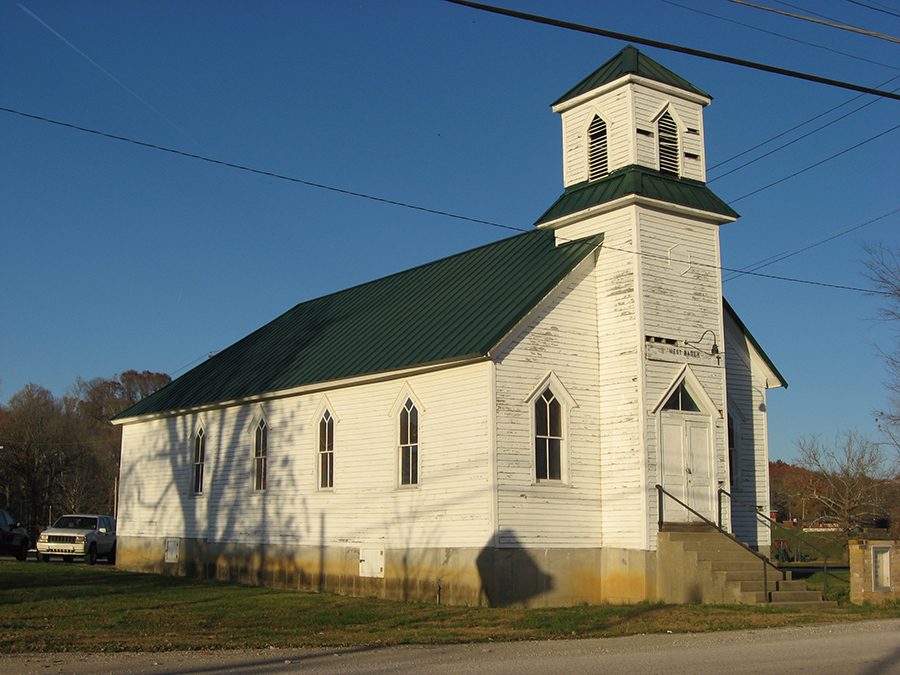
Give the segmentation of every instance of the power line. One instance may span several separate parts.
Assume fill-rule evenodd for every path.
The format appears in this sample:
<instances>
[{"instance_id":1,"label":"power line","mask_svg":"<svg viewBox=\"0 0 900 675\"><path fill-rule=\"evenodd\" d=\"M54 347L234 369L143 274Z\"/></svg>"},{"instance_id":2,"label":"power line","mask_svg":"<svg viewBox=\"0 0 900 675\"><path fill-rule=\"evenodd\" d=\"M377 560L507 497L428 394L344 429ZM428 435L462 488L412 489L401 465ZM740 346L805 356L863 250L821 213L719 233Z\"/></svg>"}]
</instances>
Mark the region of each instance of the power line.
<instances>
[{"instance_id":1,"label":"power line","mask_svg":"<svg viewBox=\"0 0 900 675\"><path fill-rule=\"evenodd\" d=\"M707 183L711 183L746 167L812 135L850 116L879 101L879 99L873 99L857 108L820 126L785 143L776 147L769 151L758 156L707 181Z\"/></svg>"},{"instance_id":2,"label":"power line","mask_svg":"<svg viewBox=\"0 0 900 675\"><path fill-rule=\"evenodd\" d=\"M893 99L900 100L900 94L880 90L855 84L733 57L627 34L517 11L464 0L443 0L446 2L479 10L570 30L642 44L658 48L722 62L771 73Z\"/></svg>"},{"instance_id":3,"label":"power line","mask_svg":"<svg viewBox=\"0 0 900 675\"><path fill-rule=\"evenodd\" d=\"M725 159L707 168L709 172L771 142L822 117L843 107L864 96L863 94L859 94L827 110L812 117L755 145ZM884 86L896 80L899 76L895 76L877 86Z\"/></svg>"},{"instance_id":4,"label":"power line","mask_svg":"<svg viewBox=\"0 0 900 675\"><path fill-rule=\"evenodd\" d=\"M876 139L900 128L900 123L891 128L881 132L850 147L838 152L815 163L759 188L738 197L730 200L728 204L733 204L757 193L786 181L794 177L819 166Z\"/></svg>"},{"instance_id":5,"label":"power line","mask_svg":"<svg viewBox=\"0 0 900 675\"><path fill-rule=\"evenodd\" d=\"M832 20L823 20L770 7L749 2L746 0L729 0L730 2L747 6L756 9L767 11L801 20L815 23L842 30L853 32L859 34L900 44L900 38L836 22Z\"/></svg>"},{"instance_id":6,"label":"power line","mask_svg":"<svg viewBox=\"0 0 900 675\"><path fill-rule=\"evenodd\" d=\"M0 106L1 111L127 143L209 163L325 190L400 207L522 233L534 231L529 228L524 228L407 203L323 184L270 171L246 166L129 138ZM817 286L875 294L882 293L873 290L823 282L749 272L743 272L755 276ZM651 257L661 257L657 254L606 247L612 250ZM703 266L731 272L738 272L743 270L693 262L694 266ZM575 241L564 237L558 238L564 241ZM766 186L755 191L758 192L771 186ZM849 148L838 155L853 149ZM813 167L808 167L800 173Z\"/></svg>"},{"instance_id":7,"label":"power line","mask_svg":"<svg viewBox=\"0 0 900 675\"><path fill-rule=\"evenodd\" d=\"M717 19L763 33L778 37L801 44L823 50L857 60L889 68L896 70L900 70L897 66L870 59L846 52L838 50L828 46L818 44L766 29L748 24L740 21L685 5L671 0L659 0L662 2L689 11Z\"/></svg>"},{"instance_id":8,"label":"power line","mask_svg":"<svg viewBox=\"0 0 900 675\"><path fill-rule=\"evenodd\" d=\"M846 235L894 214L900 212L900 206L893 210L838 232L797 249L778 253L748 265L743 268L738 272L723 280L724 283L733 280L751 272L771 265L812 249Z\"/></svg>"},{"instance_id":9,"label":"power line","mask_svg":"<svg viewBox=\"0 0 900 675\"><path fill-rule=\"evenodd\" d=\"M98 136L205 162L308 186L337 193L437 215L509 229L517 229L503 224L445 211L438 210L324 184L235 163L217 159L202 155L122 136L5 107L0 106L0 111L91 134Z\"/></svg>"},{"instance_id":10,"label":"power line","mask_svg":"<svg viewBox=\"0 0 900 675\"><path fill-rule=\"evenodd\" d=\"M891 15L900 18L900 13L895 12L888 9L881 8L861 2L857 0L846 0L847 2L876 11Z\"/></svg>"}]
</instances>

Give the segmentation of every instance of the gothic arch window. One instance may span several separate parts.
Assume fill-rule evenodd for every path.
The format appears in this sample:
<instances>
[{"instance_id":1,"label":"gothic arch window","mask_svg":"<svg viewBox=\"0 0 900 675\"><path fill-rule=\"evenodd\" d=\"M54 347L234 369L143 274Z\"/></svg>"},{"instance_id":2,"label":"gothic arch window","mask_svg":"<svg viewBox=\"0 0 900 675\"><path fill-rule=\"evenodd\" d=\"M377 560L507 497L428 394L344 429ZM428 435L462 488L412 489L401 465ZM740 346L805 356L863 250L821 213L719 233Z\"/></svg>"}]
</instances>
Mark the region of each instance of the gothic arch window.
<instances>
[{"instance_id":1,"label":"gothic arch window","mask_svg":"<svg viewBox=\"0 0 900 675\"><path fill-rule=\"evenodd\" d=\"M329 489L334 487L334 418L329 409L326 409L321 416L319 423L319 485L320 489Z\"/></svg>"},{"instance_id":2,"label":"gothic arch window","mask_svg":"<svg viewBox=\"0 0 900 675\"><path fill-rule=\"evenodd\" d=\"M193 457L192 486L194 494L202 494L203 490L204 471L205 461L205 434L204 430L201 426L195 433L193 441Z\"/></svg>"},{"instance_id":3,"label":"gothic arch window","mask_svg":"<svg viewBox=\"0 0 900 675\"><path fill-rule=\"evenodd\" d=\"M588 180L595 180L604 177L608 174L608 150L607 129L606 124L600 117L595 115L588 129Z\"/></svg>"},{"instance_id":4,"label":"gothic arch window","mask_svg":"<svg viewBox=\"0 0 900 675\"><path fill-rule=\"evenodd\" d=\"M563 407L551 388L547 386L534 401L535 441L535 477L537 481L562 479L563 413Z\"/></svg>"},{"instance_id":5,"label":"gothic arch window","mask_svg":"<svg viewBox=\"0 0 900 675\"><path fill-rule=\"evenodd\" d=\"M254 436L254 466L253 470L254 480L254 490L259 491L265 491L267 486L268 433L268 429L265 419L260 419L256 426Z\"/></svg>"},{"instance_id":6,"label":"gothic arch window","mask_svg":"<svg viewBox=\"0 0 900 675\"><path fill-rule=\"evenodd\" d=\"M418 410L411 398L407 398L405 403L400 411L398 420L399 424L399 454L400 486L411 486L418 485L418 450L419 446L418 427Z\"/></svg>"},{"instance_id":7,"label":"gothic arch window","mask_svg":"<svg viewBox=\"0 0 900 675\"><path fill-rule=\"evenodd\" d=\"M659 118L657 122L657 128L659 163L659 170L663 173L678 176L680 167L679 162L679 150L678 127L668 109Z\"/></svg>"}]
</instances>

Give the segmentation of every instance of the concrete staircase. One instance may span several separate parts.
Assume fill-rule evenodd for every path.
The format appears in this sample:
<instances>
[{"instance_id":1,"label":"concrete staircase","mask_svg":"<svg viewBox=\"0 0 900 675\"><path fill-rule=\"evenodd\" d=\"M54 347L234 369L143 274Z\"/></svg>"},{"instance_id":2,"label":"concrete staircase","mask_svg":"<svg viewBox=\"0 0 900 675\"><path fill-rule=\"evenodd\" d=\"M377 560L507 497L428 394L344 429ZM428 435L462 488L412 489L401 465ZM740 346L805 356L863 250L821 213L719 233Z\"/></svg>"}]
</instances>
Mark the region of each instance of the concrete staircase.
<instances>
[{"instance_id":1,"label":"concrete staircase","mask_svg":"<svg viewBox=\"0 0 900 675\"><path fill-rule=\"evenodd\" d=\"M715 529L705 525L683 524L666 524L658 535L657 568L658 590L660 598L666 602L680 603L697 602L709 604L764 604L781 607L824 607L837 606L835 602L824 601L820 592L808 590L804 581L790 579L789 571L783 580L782 573L769 565L765 574L762 561L743 546Z\"/></svg>"}]
</instances>

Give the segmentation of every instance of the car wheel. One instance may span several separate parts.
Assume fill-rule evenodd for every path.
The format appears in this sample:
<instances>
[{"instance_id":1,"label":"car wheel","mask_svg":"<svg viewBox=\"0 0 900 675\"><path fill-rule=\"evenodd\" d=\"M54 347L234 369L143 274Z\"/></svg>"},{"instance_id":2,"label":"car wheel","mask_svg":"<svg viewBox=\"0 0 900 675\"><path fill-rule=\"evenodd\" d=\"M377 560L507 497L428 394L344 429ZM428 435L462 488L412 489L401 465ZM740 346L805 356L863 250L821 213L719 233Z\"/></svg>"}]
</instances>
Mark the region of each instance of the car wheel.
<instances>
[{"instance_id":1,"label":"car wheel","mask_svg":"<svg viewBox=\"0 0 900 675\"><path fill-rule=\"evenodd\" d=\"M92 544L89 549L86 559L88 564L92 565L96 564L97 560L97 552L96 545Z\"/></svg>"},{"instance_id":2,"label":"car wheel","mask_svg":"<svg viewBox=\"0 0 900 675\"><path fill-rule=\"evenodd\" d=\"M16 555L17 560L21 561L25 561L27 558L29 546L27 541L23 541L19 550Z\"/></svg>"}]
</instances>

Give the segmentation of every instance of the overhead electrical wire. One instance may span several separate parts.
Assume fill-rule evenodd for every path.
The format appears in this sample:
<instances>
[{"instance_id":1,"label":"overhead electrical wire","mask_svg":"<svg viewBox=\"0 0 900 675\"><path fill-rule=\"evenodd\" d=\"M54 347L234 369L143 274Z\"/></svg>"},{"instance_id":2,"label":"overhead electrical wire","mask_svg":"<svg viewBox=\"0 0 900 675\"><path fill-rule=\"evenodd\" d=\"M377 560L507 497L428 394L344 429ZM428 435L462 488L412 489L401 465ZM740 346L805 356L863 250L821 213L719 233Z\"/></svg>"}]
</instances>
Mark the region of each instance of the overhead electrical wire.
<instances>
[{"instance_id":1,"label":"overhead electrical wire","mask_svg":"<svg viewBox=\"0 0 900 675\"><path fill-rule=\"evenodd\" d=\"M804 126L853 102L864 96L864 94L859 94L837 105L768 138L713 165L707 167L707 171L711 171L753 151ZM896 80L900 75L898 75L880 84L879 86L884 86Z\"/></svg>"},{"instance_id":2,"label":"overhead electrical wire","mask_svg":"<svg viewBox=\"0 0 900 675\"><path fill-rule=\"evenodd\" d=\"M900 100L900 94L871 88L865 86L738 58L660 41L542 16L465 0L443 0L449 3L510 17L580 32L627 41L722 62L771 73L893 99Z\"/></svg>"},{"instance_id":3,"label":"overhead electrical wire","mask_svg":"<svg viewBox=\"0 0 900 675\"><path fill-rule=\"evenodd\" d=\"M745 266L739 271L724 279L723 284L749 273L766 267L817 247L841 237L900 212L900 206L890 211L816 241L799 248L778 253Z\"/></svg>"},{"instance_id":4,"label":"overhead electrical wire","mask_svg":"<svg viewBox=\"0 0 900 675\"><path fill-rule=\"evenodd\" d=\"M460 214L439 210L381 197L298 178L279 173L212 158L89 128L0 106L0 111L102 137L209 163L234 169L359 198L400 207L517 232L529 232L533 230ZM729 272L742 272L749 275L803 284L874 294L880 294L881 292L869 289L796 278L757 273L713 265L693 264L717 269ZM652 257L659 256L640 251L634 251L606 246L606 248L627 253Z\"/></svg>"},{"instance_id":5,"label":"overhead electrical wire","mask_svg":"<svg viewBox=\"0 0 900 675\"><path fill-rule=\"evenodd\" d=\"M673 0L659 0L662 2L682 9L744 27L748 29L767 34L808 46L823 50L860 61L889 68L896 70L900 70L900 66L896 66L835 49L831 47L804 40L791 36L748 24L740 21L717 14L682 4Z\"/></svg>"},{"instance_id":6,"label":"overhead electrical wire","mask_svg":"<svg viewBox=\"0 0 900 675\"><path fill-rule=\"evenodd\" d=\"M786 181L847 153L900 128L900 123L894 126L866 139L814 163L773 182L737 197L729 200L729 204L733 204L757 193Z\"/></svg>"},{"instance_id":7,"label":"overhead electrical wire","mask_svg":"<svg viewBox=\"0 0 900 675\"><path fill-rule=\"evenodd\" d=\"M900 13L895 12L889 9L884 8L876 7L872 5L855 0L846 0L846 2L866 8L875 11L880 12L900 18Z\"/></svg>"},{"instance_id":8,"label":"overhead electrical wire","mask_svg":"<svg viewBox=\"0 0 900 675\"><path fill-rule=\"evenodd\" d=\"M900 38L893 36L876 32L829 20L818 19L808 16L785 11L763 5L759 5L745 0L729 0L729 2L746 6L756 9L772 12L781 15L826 26L859 34L895 43L900 44Z\"/></svg>"},{"instance_id":9,"label":"overhead electrical wire","mask_svg":"<svg viewBox=\"0 0 900 675\"><path fill-rule=\"evenodd\" d=\"M707 180L707 184L711 183L753 164L814 134L850 116L879 101L879 99L873 99L868 102L850 111L795 138L772 149L738 166Z\"/></svg>"}]
</instances>

